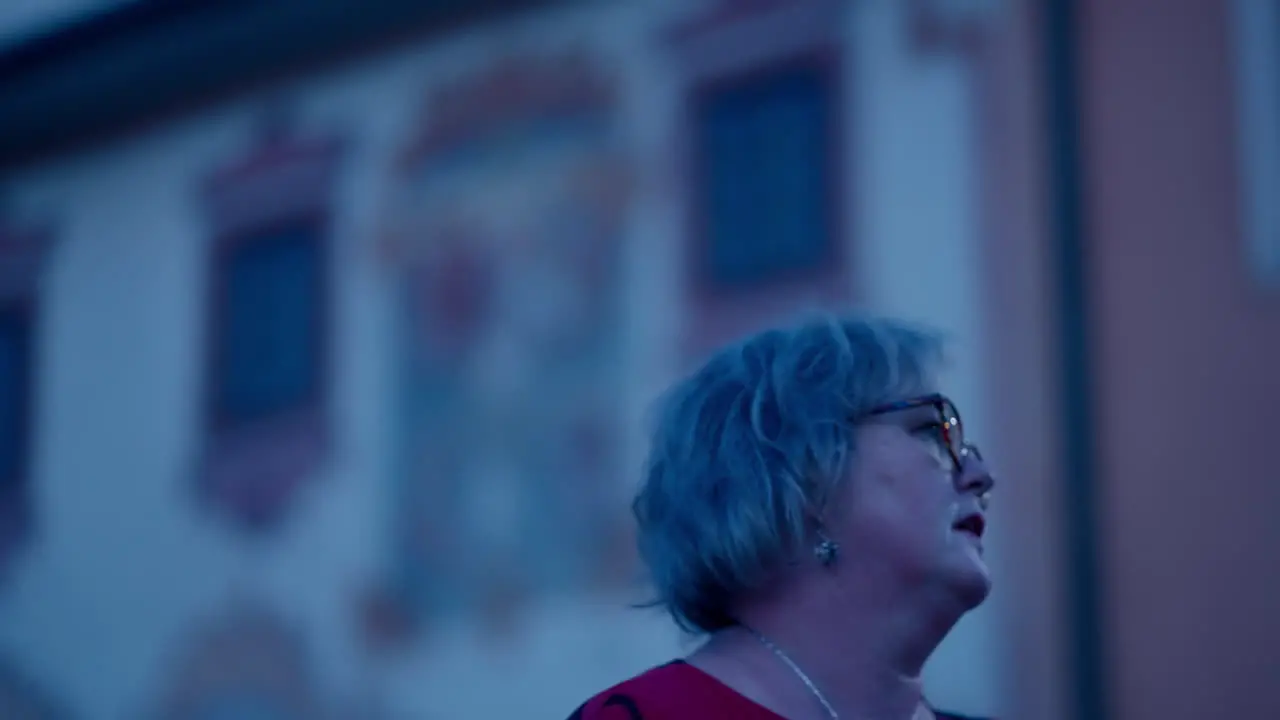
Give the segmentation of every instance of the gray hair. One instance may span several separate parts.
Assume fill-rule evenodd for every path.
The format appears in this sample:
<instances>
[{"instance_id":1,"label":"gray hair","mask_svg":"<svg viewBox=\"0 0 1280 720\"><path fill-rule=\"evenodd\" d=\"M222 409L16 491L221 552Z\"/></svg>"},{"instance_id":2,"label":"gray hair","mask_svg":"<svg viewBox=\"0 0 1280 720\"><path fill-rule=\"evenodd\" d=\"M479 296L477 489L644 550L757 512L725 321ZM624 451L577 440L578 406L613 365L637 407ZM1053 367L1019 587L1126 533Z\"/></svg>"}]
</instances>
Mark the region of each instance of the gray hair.
<instances>
[{"instance_id":1,"label":"gray hair","mask_svg":"<svg viewBox=\"0 0 1280 720\"><path fill-rule=\"evenodd\" d=\"M719 351L688 377L674 385L660 403L643 481L632 507L638 526L638 548L657 594L652 605L665 608L685 631L707 633L737 624L731 606L746 593L761 588L809 536L826 500L844 476L852 446L853 423L877 405L901 399L931 386L942 360L942 337L931 331L886 318L835 317L824 315L795 326L765 330Z\"/></svg>"}]
</instances>

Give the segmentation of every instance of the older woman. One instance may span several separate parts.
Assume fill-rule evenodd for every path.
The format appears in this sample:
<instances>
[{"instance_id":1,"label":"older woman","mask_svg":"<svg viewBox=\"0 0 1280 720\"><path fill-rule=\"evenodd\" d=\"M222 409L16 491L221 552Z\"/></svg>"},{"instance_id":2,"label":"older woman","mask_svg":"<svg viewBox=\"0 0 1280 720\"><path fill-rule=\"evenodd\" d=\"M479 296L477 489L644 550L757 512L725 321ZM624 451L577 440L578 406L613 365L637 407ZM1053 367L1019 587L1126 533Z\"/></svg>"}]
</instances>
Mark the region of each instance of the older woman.
<instances>
[{"instance_id":1,"label":"older woman","mask_svg":"<svg viewBox=\"0 0 1280 720\"><path fill-rule=\"evenodd\" d=\"M942 347L936 335L892 320L821 318L796 327L766 331L724 350L673 389L663 404L643 484L634 502L640 551L656 589L656 600L682 628L708 637L692 655L649 670L595 696L573 713L572 720L683 720L719 718L746 720L909 720L957 718L929 707L919 680L924 663L957 621L986 598L991 584L982 548L987 500L993 482L976 448L967 441L957 410L936 385Z\"/></svg>"}]
</instances>

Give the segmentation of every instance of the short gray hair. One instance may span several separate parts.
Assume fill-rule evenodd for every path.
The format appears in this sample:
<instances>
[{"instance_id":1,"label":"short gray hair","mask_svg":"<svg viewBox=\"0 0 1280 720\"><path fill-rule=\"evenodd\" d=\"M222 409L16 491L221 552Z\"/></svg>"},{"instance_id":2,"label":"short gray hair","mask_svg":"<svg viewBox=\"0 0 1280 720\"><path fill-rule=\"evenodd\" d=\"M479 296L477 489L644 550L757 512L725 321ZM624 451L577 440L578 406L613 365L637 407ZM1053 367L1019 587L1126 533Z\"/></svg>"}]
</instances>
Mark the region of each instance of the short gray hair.
<instances>
[{"instance_id":1,"label":"short gray hair","mask_svg":"<svg viewBox=\"0 0 1280 720\"><path fill-rule=\"evenodd\" d=\"M844 476L852 446L852 425L875 406L921 392L933 383L942 361L943 339L933 331L888 318L821 316L793 326L763 331L717 352L691 375L674 385L661 401L642 484L632 506L638 525L638 548L657 593L652 605L664 607L685 631L709 633L736 624L731 606L745 594L764 585L806 539L827 497Z\"/></svg>"}]
</instances>

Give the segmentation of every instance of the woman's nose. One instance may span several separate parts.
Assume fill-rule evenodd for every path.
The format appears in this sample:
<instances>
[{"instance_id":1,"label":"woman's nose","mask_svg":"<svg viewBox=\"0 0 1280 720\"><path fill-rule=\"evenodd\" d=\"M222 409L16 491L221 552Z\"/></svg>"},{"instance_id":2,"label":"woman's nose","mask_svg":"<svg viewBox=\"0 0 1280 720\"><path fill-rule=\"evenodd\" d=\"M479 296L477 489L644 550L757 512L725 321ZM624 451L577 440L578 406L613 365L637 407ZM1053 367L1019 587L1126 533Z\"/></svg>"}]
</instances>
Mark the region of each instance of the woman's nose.
<instances>
[{"instance_id":1,"label":"woman's nose","mask_svg":"<svg viewBox=\"0 0 1280 720\"><path fill-rule=\"evenodd\" d=\"M974 494L978 496L984 496L991 492L996 483L980 453L971 446L966 446L961 454L961 466L960 471L957 475L957 485L960 491Z\"/></svg>"}]
</instances>

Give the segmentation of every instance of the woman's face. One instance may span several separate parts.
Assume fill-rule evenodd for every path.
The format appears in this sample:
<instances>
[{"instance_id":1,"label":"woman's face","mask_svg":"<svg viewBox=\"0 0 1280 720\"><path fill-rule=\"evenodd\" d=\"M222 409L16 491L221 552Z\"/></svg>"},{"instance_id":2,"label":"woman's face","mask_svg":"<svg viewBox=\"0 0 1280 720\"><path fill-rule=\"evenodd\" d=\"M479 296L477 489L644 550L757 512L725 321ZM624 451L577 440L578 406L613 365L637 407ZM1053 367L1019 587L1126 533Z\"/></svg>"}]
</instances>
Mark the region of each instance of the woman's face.
<instances>
[{"instance_id":1,"label":"woman's face","mask_svg":"<svg viewBox=\"0 0 1280 720\"><path fill-rule=\"evenodd\" d=\"M965 444L959 418L950 402L939 396L927 396L918 401L900 403L860 424L855 430L856 451L850 475L836 507L830 532L844 554L857 553L891 583L954 592L969 609L981 603L990 591L991 580L981 547L986 521L982 498L993 484L981 457Z\"/></svg>"}]
</instances>

